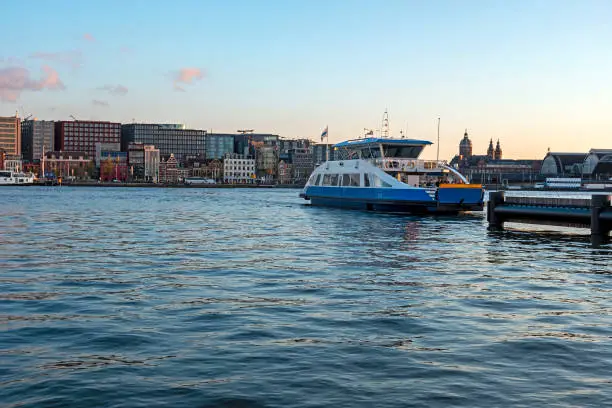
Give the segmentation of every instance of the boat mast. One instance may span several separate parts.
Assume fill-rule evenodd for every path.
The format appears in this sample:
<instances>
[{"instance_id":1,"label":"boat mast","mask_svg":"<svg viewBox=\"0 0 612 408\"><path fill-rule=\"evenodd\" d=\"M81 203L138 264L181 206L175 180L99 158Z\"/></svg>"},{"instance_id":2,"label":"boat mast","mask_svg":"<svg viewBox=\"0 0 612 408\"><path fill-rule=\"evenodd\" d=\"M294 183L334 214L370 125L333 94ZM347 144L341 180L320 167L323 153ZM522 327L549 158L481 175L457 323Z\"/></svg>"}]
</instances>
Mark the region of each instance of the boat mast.
<instances>
[{"instance_id":1,"label":"boat mast","mask_svg":"<svg viewBox=\"0 0 612 408\"><path fill-rule=\"evenodd\" d=\"M382 136L384 137L388 137L389 133L389 123L388 110L386 109L383 116L382 125Z\"/></svg>"},{"instance_id":2,"label":"boat mast","mask_svg":"<svg viewBox=\"0 0 612 408\"><path fill-rule=\"evenodd\" d=\"M439 157L440 141L440 117L438 117L437 137L437 152L436 161L439 161Z\"/></svg>"}]
</instances>

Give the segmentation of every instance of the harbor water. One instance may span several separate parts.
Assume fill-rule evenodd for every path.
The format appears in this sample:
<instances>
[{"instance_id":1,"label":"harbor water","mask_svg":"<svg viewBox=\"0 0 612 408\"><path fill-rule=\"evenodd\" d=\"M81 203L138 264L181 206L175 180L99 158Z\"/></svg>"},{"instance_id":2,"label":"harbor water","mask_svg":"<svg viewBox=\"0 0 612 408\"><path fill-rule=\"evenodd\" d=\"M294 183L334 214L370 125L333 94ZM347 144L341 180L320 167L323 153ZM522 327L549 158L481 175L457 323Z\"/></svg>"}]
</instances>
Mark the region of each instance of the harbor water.
<instances>
[{"instance_id":1,"label":"harbor water","mask_svg":"<svg viewBox=\"0 0 612 408\"><path fill-rule=\"evenodd\" d=\"M431 407L612 406L612 245L592 248L587 231L525 226L499 232L488 232L484 212L451 217L423 217L310 207L291 189L225 189L83 188L65 187L5 187L0 193L0 407Z\"/></svg>"}]
</instances>

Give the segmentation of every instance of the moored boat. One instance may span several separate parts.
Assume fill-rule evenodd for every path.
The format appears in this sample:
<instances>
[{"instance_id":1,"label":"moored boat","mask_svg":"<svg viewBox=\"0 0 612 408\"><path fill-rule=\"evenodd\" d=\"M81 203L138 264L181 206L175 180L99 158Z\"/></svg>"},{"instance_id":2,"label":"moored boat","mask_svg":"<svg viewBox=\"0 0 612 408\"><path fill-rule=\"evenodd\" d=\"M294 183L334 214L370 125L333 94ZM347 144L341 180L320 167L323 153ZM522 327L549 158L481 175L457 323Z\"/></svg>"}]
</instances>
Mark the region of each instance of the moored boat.
<instances>
[{"instance_id":1,"label":"moored boat","mask_svg":"<svg viewBox=\"0 0 612 408\"><path fill-rule=\"evenodd\" d=\"M346 141L333 146L337 159L326 162L317 167L311 175L300 196L316 205L379 211L418 213L456 213L466 211L483 211L484 190L481 184L470 184L468 180L456 170L442 161L417 159L422 151L431 142L422 140L381 138L367 138Z\"/></svg>"},{"instance_id":2,"label":"moored boat","mask_svg":"<svg viewBox=\"0 0 612 408\"><path fill-rule=\"evenodd\" d=\"M11 171L0 171L0 185L26 185L34 183L34 176L31 174L20 173Z\"/></svg>"}]
</instances>

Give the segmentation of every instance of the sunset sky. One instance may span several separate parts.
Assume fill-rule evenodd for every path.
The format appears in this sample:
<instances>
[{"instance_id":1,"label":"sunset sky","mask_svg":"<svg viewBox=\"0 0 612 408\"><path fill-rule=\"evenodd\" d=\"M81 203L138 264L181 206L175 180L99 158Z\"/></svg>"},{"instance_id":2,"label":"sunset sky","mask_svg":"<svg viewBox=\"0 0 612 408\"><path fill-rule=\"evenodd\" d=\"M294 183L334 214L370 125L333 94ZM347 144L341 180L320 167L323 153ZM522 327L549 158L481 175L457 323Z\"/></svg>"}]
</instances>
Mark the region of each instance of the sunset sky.
<instances>
[{"instance_id":1,"label":"sunset sky","mask_svg":"<svg viewBox=\"0 0 612 408\"><path fill-rule=\"evenodd\" d=\"M328 125L330 143L361 136L364 128L380 128L383 112L388 109L392 134L404 130L408 137L436 141L437 117L441 118L440 157L450 159L467 127L476 154L484 154L490 138L501 140L505 158L543 158L548 147L554 151L586 151L591 147L612 148L612 1L340 1L160 1L38 1L4 3L2 9L3 33L0 37L0 115L31 114L40 119L69 120L71 114L77 118L129 122L185 123L189 127L230 133L245 128L286 137L308 137L316 140ZM435 145L427 149L424 158L436 157Z\"/></svg>"}]
</instances>

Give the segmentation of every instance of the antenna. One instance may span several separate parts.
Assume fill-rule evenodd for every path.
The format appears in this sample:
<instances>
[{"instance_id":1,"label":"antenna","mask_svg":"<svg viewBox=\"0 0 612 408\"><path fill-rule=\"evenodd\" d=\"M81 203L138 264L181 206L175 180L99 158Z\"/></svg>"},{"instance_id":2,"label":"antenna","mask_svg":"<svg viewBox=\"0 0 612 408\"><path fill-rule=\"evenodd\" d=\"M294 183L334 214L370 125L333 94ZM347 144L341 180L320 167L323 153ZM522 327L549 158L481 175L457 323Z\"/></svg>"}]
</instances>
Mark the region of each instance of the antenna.
<instances>
[{"instance_id":1,"label":"antenna","mask_svg":"<svg viewBox=\"0 0 612 408\"><path fill-rule=\"evenodd\" d=\"M78 122L78 120L72 115L68 115L76 122Z\"/></svg>"}]
</instances>

